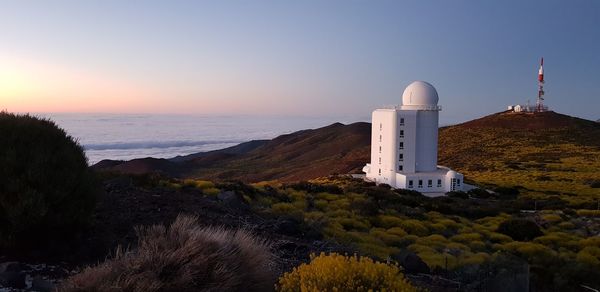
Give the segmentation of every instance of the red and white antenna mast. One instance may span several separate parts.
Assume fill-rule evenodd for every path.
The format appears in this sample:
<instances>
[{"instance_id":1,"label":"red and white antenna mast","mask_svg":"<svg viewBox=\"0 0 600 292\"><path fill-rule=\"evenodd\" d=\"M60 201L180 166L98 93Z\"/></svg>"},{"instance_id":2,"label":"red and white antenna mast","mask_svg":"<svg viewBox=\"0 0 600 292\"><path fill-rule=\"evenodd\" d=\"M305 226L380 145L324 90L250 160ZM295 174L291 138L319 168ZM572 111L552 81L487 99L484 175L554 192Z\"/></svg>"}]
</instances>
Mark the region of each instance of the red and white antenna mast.
<instances>
[{"instance_id":1,"label":"red and white antenna mast","mask_svg":"<svg viewBox=\"0 0 600 292\"><path fill-rule=\"evenodd\" d=\"M541 112L545 110L543 103L544 99L543 96L545 93L543 89L544 83L544 76L543 65L544 61L542 56L540 67L538 73L538 95L536 103L537 108L536 109L537 112Z\"/></svg>"}]
</instances>

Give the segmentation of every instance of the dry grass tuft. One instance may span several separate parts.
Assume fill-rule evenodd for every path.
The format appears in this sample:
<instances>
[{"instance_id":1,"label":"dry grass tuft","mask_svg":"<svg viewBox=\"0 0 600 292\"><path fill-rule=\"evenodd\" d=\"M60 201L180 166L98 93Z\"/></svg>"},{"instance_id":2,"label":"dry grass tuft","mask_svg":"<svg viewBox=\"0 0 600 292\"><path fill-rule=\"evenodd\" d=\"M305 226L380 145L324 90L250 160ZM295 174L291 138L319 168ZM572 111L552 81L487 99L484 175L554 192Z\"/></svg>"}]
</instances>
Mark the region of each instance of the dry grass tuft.
<instances>
[{"instance_id":1,"label":"dry grass tuft","mask_svg":"<svg viewBox=\"0 0 600 292\"><path fill-rule=\"evenodd\" d=\"M211 227L200 227L196 217L181 215L169 226L159 225L135 228L139 238L137 250L123 252L119 247L114 258L94 267L90 267L65 281L62 285L60 291L142 291L146 292L157 291L263 291L272 289L273 278L269 268L272 256L266 243L244 231L232 231Z\"/></svg>"}]
</instances>

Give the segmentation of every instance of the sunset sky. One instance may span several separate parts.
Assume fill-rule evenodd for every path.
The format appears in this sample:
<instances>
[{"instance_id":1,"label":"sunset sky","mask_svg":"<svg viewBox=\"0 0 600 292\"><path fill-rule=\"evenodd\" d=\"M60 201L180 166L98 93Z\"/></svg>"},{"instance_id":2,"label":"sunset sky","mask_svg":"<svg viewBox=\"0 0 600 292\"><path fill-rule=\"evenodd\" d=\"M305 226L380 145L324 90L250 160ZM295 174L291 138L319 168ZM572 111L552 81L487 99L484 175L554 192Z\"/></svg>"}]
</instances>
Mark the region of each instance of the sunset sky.
<instances>
[{"instance_id":1,"label":"sunset sky","mask_svg":"<svg viewBox=\"0 0 600 292\"><path fill-rule=\"evenodd\" d=\"M547 104L556 111L594 120L600 118L600 0L551 1L191 1L0 1L0 109L18 112L176 113L201 114L366 115L376 107L400 103L403 88L414 80L425 80L437 87L446 120L460 121L504 110L508 104L534 102L537 92L536 77L540 56L545 58Z\"/></svg>"}]
</instances>

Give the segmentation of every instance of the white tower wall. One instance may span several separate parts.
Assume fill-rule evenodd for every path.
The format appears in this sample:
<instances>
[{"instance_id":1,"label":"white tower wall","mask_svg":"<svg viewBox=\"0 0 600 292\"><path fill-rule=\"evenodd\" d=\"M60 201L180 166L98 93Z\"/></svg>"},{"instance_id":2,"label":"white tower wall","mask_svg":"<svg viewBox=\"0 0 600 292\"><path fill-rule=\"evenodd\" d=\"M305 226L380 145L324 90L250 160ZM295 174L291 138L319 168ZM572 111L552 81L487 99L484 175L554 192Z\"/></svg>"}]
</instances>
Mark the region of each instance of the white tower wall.
<instances>
[{"instance_id":1,"label":"white tower wall","mask_svg":"<svg viewBox=\"0 0 600 292\"><path fill-rule=\"evenodd\" d=\"M438 123L438 110L419 110L417 113L416 134L416 143L418 147L416 150L416 159L415 163L417 172L425 172L434 171L437 169Z\"/></svg>"},{"instance_id":2,"label":"white tower wall","mask_svg":"<svg viewBox=\"0 0 600 292\"><path fill-rule=\"evenodd\" d=\"M373 112L372 117L371 166L371 177L378 183L395 184L395 174L396 162L394 158L397 154L395 136L397 131L396 124L396 111L392 109L378 109Z\"/></svg>"},{"instance_id":3,"label":"white tower wall","mask_svg":"<svg viewBox=\"0 0 600 292\"><path fill-rule=\"evenodd\" d=\"M417 142L417 111L411 111L397 110L398 120L398 142L397 142L399 153L403 153L403 161L400 161L396 167L399 172L411 173L416 171L416 153L418 145ZM402 170L399 170L398 165L402 165ZM400 135L400 131L404 131L404 135ZM403 126L401 122L402 118L404 121ZM400 145L402 142L402 149L400 149ZM398 159L399 161L399 154Z\"/></svg>"}]
</instances>

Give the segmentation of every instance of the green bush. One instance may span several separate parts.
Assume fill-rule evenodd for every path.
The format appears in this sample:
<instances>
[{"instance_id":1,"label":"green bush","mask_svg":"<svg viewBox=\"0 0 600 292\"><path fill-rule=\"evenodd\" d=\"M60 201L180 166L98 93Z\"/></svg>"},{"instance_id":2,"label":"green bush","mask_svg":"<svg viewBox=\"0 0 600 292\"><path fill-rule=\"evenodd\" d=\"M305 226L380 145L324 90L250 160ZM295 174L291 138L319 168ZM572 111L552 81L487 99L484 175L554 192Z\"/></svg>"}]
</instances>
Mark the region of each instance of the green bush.
<instances>
[{"instance_id":1,"label":"green bush","mask_svg":"<svg viewBox=\"0 0 600 292\"><path fill-rule=\"evenodd\" d=\"M54 236L58 238L70 235L87 223L95 204L95 195L98 190L95 180L87 165L87 161L81 146L51 121L25 115L16 115L0 111L0 246L13 246L19 244L35 244L42 237Z\"/></svg>"}]
</instances>

